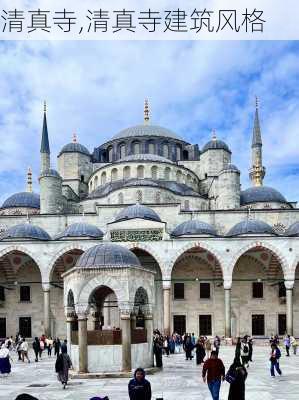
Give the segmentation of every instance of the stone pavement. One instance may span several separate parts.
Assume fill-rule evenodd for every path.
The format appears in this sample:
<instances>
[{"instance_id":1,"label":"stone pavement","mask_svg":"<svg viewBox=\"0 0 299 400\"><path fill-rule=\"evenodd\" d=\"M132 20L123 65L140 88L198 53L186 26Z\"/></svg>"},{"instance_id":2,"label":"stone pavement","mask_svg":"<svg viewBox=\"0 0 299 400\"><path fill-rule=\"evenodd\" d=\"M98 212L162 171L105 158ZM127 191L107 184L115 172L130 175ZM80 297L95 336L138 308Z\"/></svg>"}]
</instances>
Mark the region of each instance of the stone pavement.
<instances>
[{"instance_id":1,"label":"stone pavement","mask_svg":"<svg viewBox=\"0 0 299 400\"><path fill-rule=\"evenodd\" d=\"M41 400L88 400L93 396L101 396L108 395L110 400L127 400L127 379L81 380L71 380L67 389L63 390L54 373L54 356L50 360L44 355L43 360L37 363L33 362L26 364L16 361L12 364L12 373L8 378L0 377L0 400L14 400L17 394L24 392L29 393ZM299 400L299 355L285 358L284 351L281 360L282 377L271 378L269 372L268 347L255 347L254 352L254 362L248 370L249 374L246 385L246 400ZM148 377L152 385L153 400L163 394L163 400L210 400L210 396L206 385L203 384L201 377L201 367L197 367L194 361L185 361L183 354L164 357L164 367L162 371ZM234 347L222 347L219 354L228 368L233 358ZM227 399L229 384L223 383L221 391L220 400ZM35 359L31 353L31 360ZM45 385L39 387L33 385Z\"/></svg>"}]
</instances>

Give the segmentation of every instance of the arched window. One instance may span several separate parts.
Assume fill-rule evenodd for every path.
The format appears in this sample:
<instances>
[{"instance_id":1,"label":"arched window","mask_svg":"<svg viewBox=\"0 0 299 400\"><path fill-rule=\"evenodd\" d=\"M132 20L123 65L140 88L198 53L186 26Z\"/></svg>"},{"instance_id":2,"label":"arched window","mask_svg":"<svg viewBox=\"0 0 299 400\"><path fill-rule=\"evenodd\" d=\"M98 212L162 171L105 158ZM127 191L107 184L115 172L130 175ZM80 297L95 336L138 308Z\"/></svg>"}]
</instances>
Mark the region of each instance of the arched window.
<instances>
[{"instance_id":1,"label":"arched window","mask_svg":"<svg viewBox=\"0 0 299 400\"><path fill-rule=\"evenodd\" d=\"M165 158L169 158L169 148L168 144L164 143L166 144L163 144L163 155Z\"/></svg>"},{"instance_id":2,"label":"arched window","mask_svg":"<svg viewBox=\"0 0 299 400\"><path fill-rule=\"evenodd\" d=\"M106 181L107 179L106 180L107 176L105 170L101 175L101 185L107 184L106 183ZM97 186L97 183L96 184Z\"/></svg>"},{"instance_id":3,"label":"arched window","mask_svg":"<svg viewBox=\"0 0 299 400\"><path fill-rule=\"evenodd\" d=\"M148 146L148 153L151 154L155 154L155 144L152 142L150 142Z\"/></svg>"},{"instance_id":4,"label":"arched window","mask_svg":"<svg viewBox=\"0 0 299 400\"><path fill-rule=\"evenodd\" d=\"M98 185L98 176L96 176L94 180L94 183L96 189Z\"/></svg>"},{"instance_id":5,"label":"arched window","mask_svg":"<svg viewBox=\"0 0 299 400\"><path fill-rule=\"evenodd\" d=\"M118 196L118 204L123 204L124 202L124 198L123 193L119 193Z\"/></svg>"},{"instance_id":6,"label":"arched window","mask_svg":"<svg viewBox=\"0 0 299 400\"><path fill-rule=\"evenodd\" d=\"M170 180L170 177L171 171L170 167L166 167L164 171L164 179L166 180Z\"/></svg>"},{"instance_id":7,"label":"arched window","mask_svg":"<svg viewBox=\"0 0 299 400\"><path fill-rule=\"evenodd\" d=\"M151 175L152 179L158 179L158 168L156 166L152 166L151 169Z\"/></svg>"},{"instance_id":8,"label":"arched window","mask_svg":"<svg viewBox=\"0 0 299 400\"><path fill-rule=\"evenodd\" d=\"M177 183L182 183L182 173L179 169L179 171L177 171L176 176Z\"/></svg>"},{"instance_id":9,"label":"arched window","mask_svg":"<svg viewBox=\"0 0 299 400\"><path fill-rule=\"evenodd\" d=\"M115 168L113 168L111 172L111 179L112 181L116 181L118 177L118 170Z\"/></svg>"},{"instance_id":10,"label":"arched window","mask_svg":"<svg viewBox=\"0 0 299 400\"><path fill-rule=\"evenodd\" d=\"M141 165L137 167L137 178L139 179L143 179L144 177L144 166Z\"/></svg>"},{"instance_id":11,"label":"arched window","mask_svg":"<svg viewBox=\"0 0 299 400\"><path fill-rule=\"evenodd\" d=\"M157 204L161 203L161 192L157 192L156 195L156 202Z\"/></svg>"},{"instance_id":12,"label":"arched window","mask_svg":"<svg viewBox=\"0 0 299 400\"><path fill-rule=\"evenodd\" d=\"M125 157L126 155L126 149L125 144L122 143L119 148L119 156L121 159Z\"/></svg>"},{"instance_id":13,"label":"arched window","mask_svg":"<svg viewBox=\"0 0 299 400\"><path fill-rule=\"evenodd\" d=\"M176 149L176 156L177 160L180 160L181 158L181 151L180 146L177 146Z\"/></svg>"},{"instance_id":14,"label":"arched window","mask_svg":"<svg viewBox=\"0 0 299 400\"><path fill-rule=\"evenodd\" d=\"M130 178L131 170L130 172L130 168L131 167L128 166L124 167L123 172L123 179L128 179Z\"/></svg>"},{"instance_id":15,"label":"arched window","mask_svg":"<svg viewBox=\"0 0 299 400\"><path fill-rule=\"evenodd\" d=\"M189 200L185 200L184 203L184 210L190 210L190 204Z\"/></svg>"},{"instance_id":16,"label":"arched window","mask_svg":"<svg viewBox=\"0 0 299 400\"><path fill-rule=\"evenodd\" d=\"M139 142L135 142L133 143L133 147L132 151L133 149L133 154L140 154L140 144Z\"/></svg>"},{"instance_id":17,"label":"arched window","mask_svg":"<svg viewBox=\"0 0 299 400\"><path fill-rule=\"evenodd\" d=\"M113 148L114 147L110 146L107 151L108 151L108 162L112 162L113 160Z\"/></svg>"},{"instance_id":18,"label":"arched window","mask_svg":"<svg viewBox=\"0 0 299 400\"><path fill-rule=\"evenodd\" d=\"M140 191L139 189L136 193L136 201L140 203L141 203L143 198L142 193L141 189Z\"/></svg>"}]
</instances>

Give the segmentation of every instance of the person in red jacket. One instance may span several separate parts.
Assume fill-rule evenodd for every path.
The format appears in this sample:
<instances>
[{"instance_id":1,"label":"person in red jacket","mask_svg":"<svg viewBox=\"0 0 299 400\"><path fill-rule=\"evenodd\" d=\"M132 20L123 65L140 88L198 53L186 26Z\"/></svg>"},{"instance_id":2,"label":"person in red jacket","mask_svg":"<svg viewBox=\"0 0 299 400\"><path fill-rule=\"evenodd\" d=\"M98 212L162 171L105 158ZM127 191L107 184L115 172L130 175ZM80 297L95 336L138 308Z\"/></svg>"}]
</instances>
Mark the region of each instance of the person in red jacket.
<instances>
[{"instance_id":1,"label":"person in red jacket","mask_svg":"<svg viewBox=\"0 0 299 400\"><path fill-rule=\"evenodd\" d=\"M221 383L221 379L223 381L225 377L225 368L223 363L221 359L219 359L216 351L212 351L209 359L204 362L202 373L203 380L206 384L206 380L207 380L208 386L213 400L219 400L219 395ZM207 374L207 378L206 377Z\"/></svg>"}]
</instances>

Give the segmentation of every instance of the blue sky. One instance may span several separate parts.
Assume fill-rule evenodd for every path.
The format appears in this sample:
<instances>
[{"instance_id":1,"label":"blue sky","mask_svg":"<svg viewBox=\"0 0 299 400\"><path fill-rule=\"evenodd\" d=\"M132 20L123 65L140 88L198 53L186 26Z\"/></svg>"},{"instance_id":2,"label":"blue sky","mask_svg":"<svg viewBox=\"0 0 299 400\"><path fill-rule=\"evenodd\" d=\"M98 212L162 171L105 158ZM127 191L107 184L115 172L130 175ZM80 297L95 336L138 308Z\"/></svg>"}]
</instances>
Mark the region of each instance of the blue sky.
<instances>
[{"instance_id":1,"label":"blue sky","mask_svg":"<svg viewBox=\"0 0 299 400\"><path fill-rule=\"evenodd\" d=\"M11 193L24 190L27 166L31 166L33 170L34 189L38 192L39 155L42 121L43 99L48 101L48 124L52 157L52 166L56 167L57 154L63 145L71 141L72 133L77 132L79 141L91 151L123 128L142 122L144 97L149 98L152 122L171 129L192 143L198 143L201 148L211 137L211 129L215 129L219 138L227 142L231 149L233 162L240 168L242 188L249 187L248 170L251 159L250 147L256 94L260 99L260 116L264 146L263 150L266 173L264 184L276 187L291 201L299 199L299 42L244 42L63 42L0 42L0 139L0 203Z\"/></svg>"}]
</instances>

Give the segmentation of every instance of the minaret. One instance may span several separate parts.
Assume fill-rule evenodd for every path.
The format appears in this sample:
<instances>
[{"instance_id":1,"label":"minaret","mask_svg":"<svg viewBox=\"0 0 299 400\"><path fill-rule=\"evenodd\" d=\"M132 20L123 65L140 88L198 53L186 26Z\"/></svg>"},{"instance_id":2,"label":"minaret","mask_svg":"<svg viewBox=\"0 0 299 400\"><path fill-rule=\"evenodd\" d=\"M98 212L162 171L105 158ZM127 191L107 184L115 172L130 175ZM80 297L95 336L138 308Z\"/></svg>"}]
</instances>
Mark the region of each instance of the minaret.
<instances>
[{"instance_id":1,"label":"minaret","mask_svg":"<svg viewBox=\"0 0 299 400\"><path fill-rule=\"evenodd\" d=\"M30 167L29 166L27 173L27 184L26 191L30 193L32 193L32 171Z\"/></svg>"},{"instance_id":2,"label":"minaret","mask_svg":"<svg viewBox=\"0 0 299 400\"><path fill-rule=\"evenodd\" d=\"M263 182L263 179L265 175L265 169L262 164L262 142L260 125L259 120L258 106L259 106L258 102L258 98L256 96L256 106L254 123L252 141L252 166L249 172L249 176L252 182L253 186L262 186Z\"/></svg>"},{"instance_id":3,"label":"minaret","mask_svg":"<svg viewBox=\"0 0 299 400\"><path fill-rule=\"evenodd\" d=\"M41 152L41 172L45 171L50 169L50 150L48 134L47 123L46 110L47 112L46 106L46 102L44 102L44 108L43 125L41 143L40 154Z\"/></svg>"},{"instance_id":4,"label":"minaret","mask_svg":"<svg viewBox=\"0 0 299 400\"><path fill-rule=\"evenodd\" d=\"M148 99L145 99L144 106L144 124L147 125L149 124L149 117L150 113L149 110L149 106Z\"/></svg>"}]
</instances>

